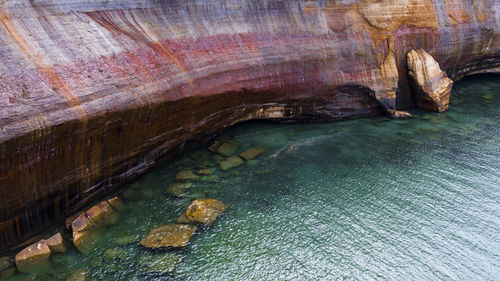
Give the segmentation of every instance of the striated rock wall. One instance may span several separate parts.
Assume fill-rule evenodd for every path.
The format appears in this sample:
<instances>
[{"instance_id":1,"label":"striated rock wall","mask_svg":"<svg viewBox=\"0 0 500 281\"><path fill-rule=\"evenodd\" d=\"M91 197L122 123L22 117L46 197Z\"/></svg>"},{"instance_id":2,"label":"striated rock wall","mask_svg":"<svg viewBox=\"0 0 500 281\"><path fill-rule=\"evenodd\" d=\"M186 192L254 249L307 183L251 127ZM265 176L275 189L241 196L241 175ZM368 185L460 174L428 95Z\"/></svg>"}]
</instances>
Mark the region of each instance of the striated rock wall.
<instances>
[{"instance_id":1,"label":"striated rock wall","mask_svg":"<svg viewBox=\"0 0 500 281\"><path fill-rule=\"evenodd\" d=\"M59 0L13 0L0 2L0 251L5 250L113 189L117 184L141 174L161 160L169 158L201 142L225 127L245 120L261 118L332 120L388 113L393 114L395 109L415 106L409 86L405 58L408 50L420 48L431 54L450 78L454 79L500 66L500 2L495 0L366 0L350 1L236 0L111 0Z\"/></svg>"}]
</instances>

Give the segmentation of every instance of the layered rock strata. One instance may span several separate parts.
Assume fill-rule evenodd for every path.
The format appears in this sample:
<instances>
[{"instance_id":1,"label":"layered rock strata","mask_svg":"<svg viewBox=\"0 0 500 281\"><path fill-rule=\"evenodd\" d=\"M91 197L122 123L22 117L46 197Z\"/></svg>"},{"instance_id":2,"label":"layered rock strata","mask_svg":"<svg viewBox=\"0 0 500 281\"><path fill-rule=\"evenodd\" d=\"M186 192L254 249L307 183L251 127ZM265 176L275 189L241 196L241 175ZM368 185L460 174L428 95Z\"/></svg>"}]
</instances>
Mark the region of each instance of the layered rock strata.
<instances>
[{"instance_id":1,"label":"layered rock strata","mask_svg":"<svg viewBox=\"0 0 500 281\"><path fill-rule=\"evenodd\" d=\"M395 116L407 116L400 109L414 105L407 77L406 53L412 49L423 49L431 55L451 79L455 80L469 74L500 66L500 2L493 0L368 0L325 1L275 0L155 1L151 0L95 1L68 0L56 1L17 0L0 2L0 251L4 251L111 191L119 184L145 172L156 164L200 143L232 124L251 119L335 120L388 113Z\"/></svg>"},{"instance_id":2,"label":"layered rock strata","mask_svg":"<svg viewBox=\"0 0 500 281\"><path fill-rule=\"evenodd\" d=\"M437 62L433 59L431 55L421 49L416 50L411 50L407 55L408 72L410 79L410 84L415 95L417 105L421 108L438 112L442 112L448 108L453 82L440 68Z\"/></svg>"}]
</instances>

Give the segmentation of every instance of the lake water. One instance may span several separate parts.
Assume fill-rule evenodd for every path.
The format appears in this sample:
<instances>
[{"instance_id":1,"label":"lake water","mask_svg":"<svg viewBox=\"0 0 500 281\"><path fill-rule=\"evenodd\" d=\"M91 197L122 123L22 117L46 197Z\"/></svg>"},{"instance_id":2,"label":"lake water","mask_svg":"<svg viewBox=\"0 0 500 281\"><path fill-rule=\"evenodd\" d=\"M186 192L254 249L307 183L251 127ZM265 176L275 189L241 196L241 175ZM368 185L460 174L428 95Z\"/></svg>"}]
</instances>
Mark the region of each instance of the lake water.
<instances>
[{"instance_id":1,"label":"lake water","mask_svg":"<svg viewBox=\"0 0 500 281\"><path fill-rule=\"evenodd\" d=\"M231 129L218 139L237 142L237 154L251 147L265 148L265 153L239 167L223 172L216 166L221 157L202 147L158 168L125 187L128 191L126 203L127 210L121 214L119 223L105 229L89 254L83 255L70 248L68 253L52 257L53 269L28 280L65 280L70 273L83 268L88 274L88 280L261 280L498 280L500 269L500 76L477 76L455 83L449 110L443 113L432 113L415 109L410 111L415 118L408 120L392 120L380 117L323 124L295 124L287 125L263 122L245 123ZM214 198L226 204L229 210L208 229L197 232L186 249L172 252L151 252L134 243L126 245L119 239L137 242L154 227L174 222L195 197ZM197 172L199 165L214 167L215 175L201 177L179 198L168 196L166 189L175 179L177 172L187 168ZM165 266L161 261L171 262L172 256L181 259L172 275L159 274L150 268ZM11 280L23 280L31 275L16 274Z\"/></svg>"}]
</instances>

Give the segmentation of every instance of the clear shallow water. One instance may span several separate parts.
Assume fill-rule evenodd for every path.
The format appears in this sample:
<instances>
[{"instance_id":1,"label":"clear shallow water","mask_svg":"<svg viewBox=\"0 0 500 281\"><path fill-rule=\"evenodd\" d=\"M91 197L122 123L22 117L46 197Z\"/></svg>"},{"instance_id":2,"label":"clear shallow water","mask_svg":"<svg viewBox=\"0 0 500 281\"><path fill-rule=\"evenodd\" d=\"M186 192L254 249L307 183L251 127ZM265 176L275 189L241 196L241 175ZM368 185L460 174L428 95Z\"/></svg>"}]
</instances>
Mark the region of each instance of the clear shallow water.
<instances>
[{"instance_id":1,"label":"clear shallow water","mask_svg":"<svg viewBox=\"0 0 500 281\"><path fill-rule=\"evenodd\" d=\"M397 121L381 117L324 124L304 124L282 125L270 123L247 123L231 129L220 139L235 139L239 145L238 153L255 146L267 151L256 160L226 172L216 171L216 175L197 182L188 190L186 198L173 198L166 195L166 187L174 182L177 171L199 165L216 165L217 155L201 148L157 169L130 185L139 190L134 201L126 201L127 211L122 213L119 224L106 228L88 255L81 255L73 249L67 254L53 257L53 271L37 275L39 280L63 280L74 270L84 268L89 274L90 280L328 280L336 279L359 280L498 280L500 271L500 76L480 76L466 79L455 84L449 111L440 114L413 110L414 119ZM198 197L216 198L229 206L228 211L206 231L198 231L186 249L173 253L183 258L173 276L152 275L144 270L144 261L158 260L164 254L145 250L136 244L117 245L116 238L133 235L138 241L153 227L174 222L193 199ZM117 258L106 257L106 250L119 248L124 252ZM29 275L16 275L15 280L24 280Z\"/></svg>"}]
</instances>

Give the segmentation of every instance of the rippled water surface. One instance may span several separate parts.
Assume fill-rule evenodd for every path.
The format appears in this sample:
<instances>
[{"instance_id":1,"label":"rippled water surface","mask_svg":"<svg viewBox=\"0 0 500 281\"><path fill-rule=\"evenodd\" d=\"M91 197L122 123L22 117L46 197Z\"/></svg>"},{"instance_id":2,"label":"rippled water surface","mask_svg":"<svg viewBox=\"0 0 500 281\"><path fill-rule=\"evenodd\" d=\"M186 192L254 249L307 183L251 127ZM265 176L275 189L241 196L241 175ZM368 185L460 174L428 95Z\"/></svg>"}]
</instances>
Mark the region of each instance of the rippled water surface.
<instances>
[{"instance_id":1,"label":"rippled water surface","mask_svg":"<svg viewBox=\"0 0 500 281\"><path fill-rule=\"evenodd\" d=\"M87 270L90 280L328 280L336 279L421 280L499 280L500 269L500 76L481 76L466 79L455 84L449 111L440 114L413 110L414 119L396 121L381 117L324 124L303 124L245 123L230 130L220 139L237 141L239 153L251 147L262 147L266 153L240 167L223 172L216 168L220 156L201 148L155 170L128 186L140 191L128 196L126 212L122 213L119 224L106 228L90 254L83 255L72 249L68 254L52 257L53 271L37 275L40 280L65 280L68 274L77 269ZM228 211L207 230L197 232L186 249L172 253L182 258L173 275L163 276L151 273L145 266L145 262L161 259L165 253L147 251L137 244L119 245L117 238L133 236L136 242L153 227L174 222L195 197L214 197L229 206ZM175 181L176 172L186 168L197 170L198 165L215 166L216 174L196 181L181 199L166 195L166 187ZM105 254L108 249L122 249L118 258ZM15 279L23 280L29 275L16 275Z\"/></svg>"}]
</instances>

